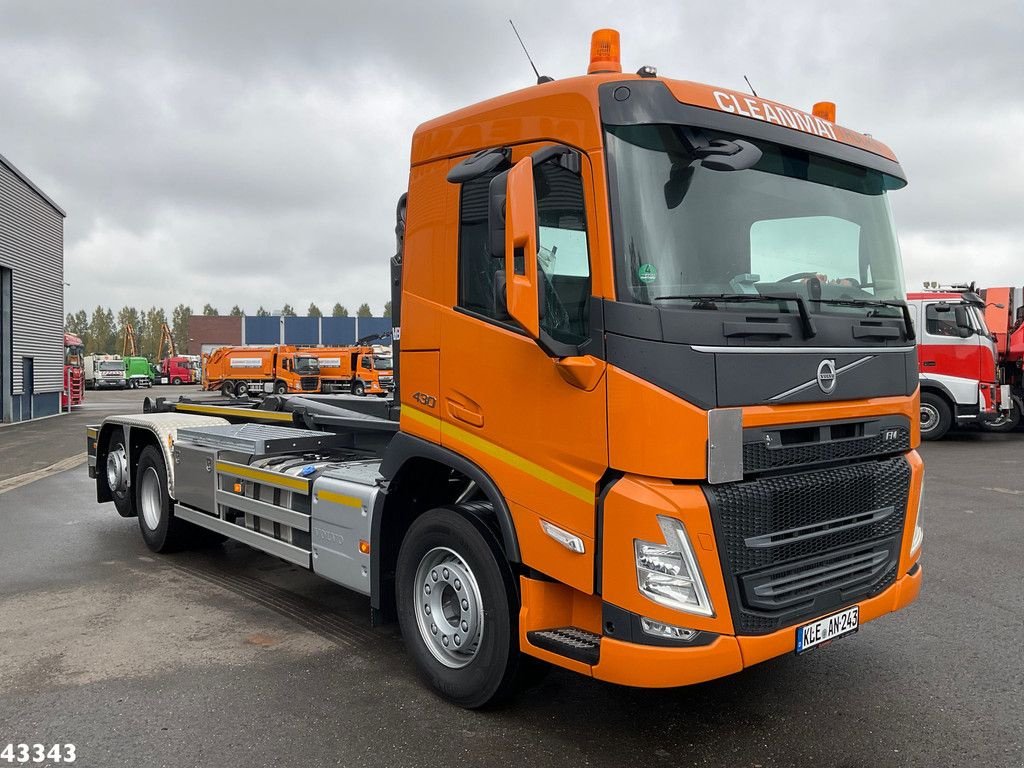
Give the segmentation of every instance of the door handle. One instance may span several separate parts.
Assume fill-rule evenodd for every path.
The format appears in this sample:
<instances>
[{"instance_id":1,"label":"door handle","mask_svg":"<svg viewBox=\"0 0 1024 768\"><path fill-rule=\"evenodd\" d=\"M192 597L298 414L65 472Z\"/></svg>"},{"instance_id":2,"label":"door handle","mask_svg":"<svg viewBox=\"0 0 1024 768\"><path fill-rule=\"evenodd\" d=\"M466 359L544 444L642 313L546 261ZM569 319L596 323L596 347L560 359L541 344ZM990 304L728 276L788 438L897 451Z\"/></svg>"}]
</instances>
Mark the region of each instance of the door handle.
<instances>
[{"instance_id":1,"label":"door handle","mask_svg":"<svg viewBox=\"0 0 1024 768\"><path fill-rule=\"evenodd\" d=\"M476 410L459 404L451 400L447 400L447 407L449 415L454 419L458 420L476 427L482 427L484 423L483 414Z\"/></svg>"},{"instance_id":2,"label":"door handle","mask_svg":"<svg viewBox=\"0 0 1024 768\"><path fill-rule=\"evenodd\" d=\"M935 362L937 361L924 361L923 360L922 365L926 367L935 367L937 363Z\"/></svg>"}]
</instances>

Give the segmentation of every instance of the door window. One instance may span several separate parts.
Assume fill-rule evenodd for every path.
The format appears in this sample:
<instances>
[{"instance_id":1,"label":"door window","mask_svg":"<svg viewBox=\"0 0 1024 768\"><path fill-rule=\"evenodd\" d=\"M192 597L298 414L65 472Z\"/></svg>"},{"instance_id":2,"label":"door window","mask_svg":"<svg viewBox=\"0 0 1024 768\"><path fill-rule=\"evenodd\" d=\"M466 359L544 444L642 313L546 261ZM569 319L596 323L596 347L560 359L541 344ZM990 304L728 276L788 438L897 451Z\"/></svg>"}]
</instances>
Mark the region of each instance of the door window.
<instances>
[{"instance_id":1,"label":"door window","mask_svg":"<svg viewBox=\"0 0 1024 768\"><path fill-rule=\"evenodd\" d=\"M537 219L539 235L538 280L541 293L541 312L540 327L556 340L571 344L580 344L589 337L589 316L591 283L582 179L579 175L554 162L545 162L533 168L538 212Z\"/></svg>"}]
</instances>

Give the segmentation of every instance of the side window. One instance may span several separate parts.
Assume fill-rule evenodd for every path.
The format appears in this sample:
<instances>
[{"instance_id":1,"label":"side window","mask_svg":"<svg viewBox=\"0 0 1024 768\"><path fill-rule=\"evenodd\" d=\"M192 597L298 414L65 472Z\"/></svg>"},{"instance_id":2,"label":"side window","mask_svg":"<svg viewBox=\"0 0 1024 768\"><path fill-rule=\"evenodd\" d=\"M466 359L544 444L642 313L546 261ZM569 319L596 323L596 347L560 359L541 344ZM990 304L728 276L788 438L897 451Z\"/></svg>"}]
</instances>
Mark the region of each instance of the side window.
<instances>
[{"instance_id":1,"label":"side window","mask_svg":"<svg viewBox=\"0 0 1024 768\"><path fill-rule=\"evenodd\" d=\"M958 338L959 333L954 312L950 311L941 312L937 311L935 304L929 304L926 308L926 331L929 335Z\"/></svg>"},{"instance_id":2,"label":"side window","mask_svg":"<svg viewBox=\"0 0 1024 768\"><path fill-rule=\"evenodd\" d=\"M368 357L361 357L361 367L368 370L371 369L371 365L370 361Z\"/></svg>"},{"instance_id":3,"label":"side window","mask_svg":"<svg viewBox=\"0 0 1024 768\"><path fill-rule=\"evenodd\" d=\"M509 320L505 307L503 278L504 264L502 260L491 256L488 247L488 198L489 184L497 173L489 173L461 184L460 199L459 250L459 306L475 313L499 320Z\"/></svg>"},{"instance_id":4,"label":"side window","mask_svg":"<svg viewBox=\"0 0 1024 768\"><path fill-rule=\"evenodd\" d=\"M542 301L540 326L555 340L577 345L589 338L589 316L591 284L583 188L580 176L553 162L544 162L533 169L538 210L537 220L539 233L538 274Z\"/></svg>"},{"instance_id":5,"label":"side window","mask_svg":"<svg viewBox=\"0 0 1024 768\"><path fill-rule=\"evenodd\" d=\"M578 175L553 162L545 162L533 169L538 210L537 220L539 237L538 274L542 299L540 325L550 336L565 343L578 344L589 338L589 317L591 282L582 179ZM503 168L462 184L460 195L459 258L459 307L499 321L509 321L505 300L504 260L491 257L488 247L488 195L490 182Z\"/></svg>"}]
</instances>

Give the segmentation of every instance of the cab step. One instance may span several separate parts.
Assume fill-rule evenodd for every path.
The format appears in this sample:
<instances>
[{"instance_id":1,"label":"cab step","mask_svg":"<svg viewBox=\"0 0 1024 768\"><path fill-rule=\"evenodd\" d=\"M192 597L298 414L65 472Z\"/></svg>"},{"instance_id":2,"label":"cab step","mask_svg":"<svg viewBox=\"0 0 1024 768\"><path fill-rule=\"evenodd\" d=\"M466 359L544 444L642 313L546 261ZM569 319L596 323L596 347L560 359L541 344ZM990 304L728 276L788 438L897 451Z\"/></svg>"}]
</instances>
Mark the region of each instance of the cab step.
<instances>
[{"instance_id":1,"label":"cab step","mask_svg":"<svg viewBox=\"0 0 1024 768\"><path fill-rule=\"evenodd\" d=\"M538 648L590 665L597 664L599 660L601 636L586 630L576 627L564 627L530 631L526 634L529 642Z\"/></svg>"}]
</instances>

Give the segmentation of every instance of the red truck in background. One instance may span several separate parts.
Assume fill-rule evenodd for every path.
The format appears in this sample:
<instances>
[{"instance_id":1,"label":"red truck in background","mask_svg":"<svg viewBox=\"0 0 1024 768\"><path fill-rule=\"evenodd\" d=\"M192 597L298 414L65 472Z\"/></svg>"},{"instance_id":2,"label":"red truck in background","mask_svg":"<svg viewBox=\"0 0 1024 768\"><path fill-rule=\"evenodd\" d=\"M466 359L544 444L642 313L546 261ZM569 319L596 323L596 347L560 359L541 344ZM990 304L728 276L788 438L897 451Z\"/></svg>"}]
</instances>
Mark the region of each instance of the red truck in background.
<instances>
[{"instance_id":1,"label":"red truck in background","mask_svg":"<svg viewBox=\"0 0 1024 768\"><path fill-rule=\"evenodd\" d=\"M907 301L919 332L917 336L920 385L921 436L925 441L942 438L952 427L973 424L997 424L1003 417L1008 391L1000 387L997 371L997 347L995 338L990 332L985 319L986 301L976 293L972 284L908 294Z\"/></svg>"},{"instance_id":2,"label":"red truck in background","mask_svg":"<svg viewBox=\"0 0 1024 768\"><path fill-rule=\"evenodd\" d=\"M153 365L154 373L156 377L157 383L178 385L195 383L199 381L195 365L191 358L184 356L165 357L157 363Z\"/></svg>"},{"instance_id":3,"label":"red truck in background","mask_svg":"<svg viewBox=\"0 0 1024 768\"><path fill-rule=\"evenodd\" d=\"M81 338L74 334L64 332L64 348L63 385L61 397L61 408L66 409L81 404L84 399L85 382L84 367L84 344Z\"/></svg>"},{"instance_id":4,"label":"red truck in background","mask_svg":"<svg viewBox=\"0 0 1024 768\"><path fill-rule=\"evenodd\" d=\"M1009 388L1008 407L1003 410L1001 418L986 424L986 428L993 431L1013 431L1019 427L1024 409L1024 325L1024 288L994 287L979 292L985 301L985 320L995 339L999 384Z\"/></svg>"}]
</instances>

